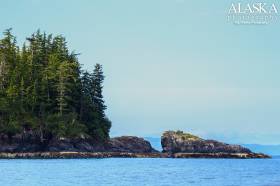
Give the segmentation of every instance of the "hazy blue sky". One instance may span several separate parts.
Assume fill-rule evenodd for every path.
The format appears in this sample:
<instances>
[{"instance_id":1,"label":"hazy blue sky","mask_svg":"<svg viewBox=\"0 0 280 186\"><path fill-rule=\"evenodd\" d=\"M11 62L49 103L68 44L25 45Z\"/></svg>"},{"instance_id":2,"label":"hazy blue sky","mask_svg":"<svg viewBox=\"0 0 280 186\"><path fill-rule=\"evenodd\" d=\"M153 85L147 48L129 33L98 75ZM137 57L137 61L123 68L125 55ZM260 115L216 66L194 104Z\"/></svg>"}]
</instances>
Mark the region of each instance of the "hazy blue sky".
<instances>
[{"instance_id":1,"label":"hazy blue sky","mask_svg":"<svg viewBox=\"0 0 280 186\"><path fill-rule=\"evenodd\" d=\"M226 14L231 1L179 0L79 0L11 0L1 2L0 15L0 30L12 27L20 43L29 35L39 28L43 31L56 34L62 34L67 38L70 48L81 53L80 61L85 69L92 70L96 62L103 64L106 77L104 94L108 108L107 112L113 123L111 135L127 135L156 136L168 129L179 129L192 132L208 138L215 138L237 143L280 143L280 65L279 36L280 30L279 21L270 25L262 26L237 26L227 22Z\"/></svg>"}]
</instances>

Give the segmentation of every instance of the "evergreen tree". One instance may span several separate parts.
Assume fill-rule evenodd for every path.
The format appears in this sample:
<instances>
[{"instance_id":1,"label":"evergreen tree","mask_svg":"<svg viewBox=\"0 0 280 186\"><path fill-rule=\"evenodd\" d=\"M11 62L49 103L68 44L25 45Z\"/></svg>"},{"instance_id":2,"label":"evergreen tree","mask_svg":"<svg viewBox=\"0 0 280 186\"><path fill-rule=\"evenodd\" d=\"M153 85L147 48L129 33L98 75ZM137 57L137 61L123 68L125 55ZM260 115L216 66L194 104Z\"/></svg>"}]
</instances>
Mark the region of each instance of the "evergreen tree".
<instances>
[{"instance_id":1,"label":"evergreen tree","mask_svg":"<svg viewBox=\"0 0 280 186\"><path fill-rule=\"evenodd\" d=\"M111 127L111 123L105 115L106 106L105 106L103 98L103 93L102 95L104 77L102 67L100 64L96 64L93 72L91 75L91 91L90 96L91 94L91 100L93 104L94 120L94 130L97 137L102 139L105 140L109 137L109 131Z\"/></svg>"},{"instance_id":2,"label":"evergreen tree","mask_svg":"<svg viewBox=\"0 0 280 186\"><path fill-rule=\"evenodd\" d=\"M82 72L77 58L77 54L69 52L65 38L61 36L54 36L43 33L39 30L28 38L26 43L21 48L17 46L16 39L11 33L11 29L7 29L4 33L4 38L0 40L0 135L11 138L17 134L22 135L27 131L31 131L38 140L43 143L54 137L76 137L87 136L99 141L105 141L109 136L109 132L111 125L105 114L106 107L103 99L102 92L104 77L101 64L97 64L93 73Z\"/></svg>"}]
</instances>

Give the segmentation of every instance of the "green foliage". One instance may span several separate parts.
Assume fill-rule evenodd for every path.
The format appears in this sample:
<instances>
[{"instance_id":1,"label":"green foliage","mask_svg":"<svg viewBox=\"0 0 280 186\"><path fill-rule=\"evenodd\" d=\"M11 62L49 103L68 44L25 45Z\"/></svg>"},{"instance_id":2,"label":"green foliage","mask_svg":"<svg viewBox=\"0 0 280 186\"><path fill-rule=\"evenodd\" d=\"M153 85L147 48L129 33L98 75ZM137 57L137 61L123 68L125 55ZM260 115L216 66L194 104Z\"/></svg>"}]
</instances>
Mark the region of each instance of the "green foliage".
<instances>
[{"instance_id":1,"label":"green foliage","mask_svg":"<svg viewBox=\"0 0 280 186\"><path fill-rule=\"evenodd\" d=\"M175 132L175 134L182 138L184 140L199 140L200 138L194 135L187 133L183 133L185 132L179 130Z\"/></svg>"},{"instance_id":2,"label":"green foliage","mask_svg":"<svg viewBox=\"0 0 280 186\"><path fill-rule=\"evenodd\" d=\"M77 116L76 113L71 113L63 115L57 114L50 115L46 120L46 131L57 137L64 137L73 138L87 136L86 131L86 127L77 120Z\"/></svg>"},{"instance_id":3,"label":"green foliage","mask_svg":"<svg viewBox=\"0 0 280 186\"><path fill-rule=\"evenodd\" d=\"M54 137L67 137L71 138L82 137L91 137L102 142L109 137L109 131L111 127L111 123L106 117L105 113L106 107L104 103L102 92L104 77L101 64L96 64L93 73L81 72L81 68L77 58L77 54L69 52L65 38L61 36L54 36L39 32L39 30L28 38L26 42L21 48L17 46L16 39L11 33L11 29L7 29L4 33L4 38L0 40L0 134L12 137L13 135L20 134L27 130L31 130L38 134L41 141L48 140Z\"/></svg>"},{"instance_id":4,"label":"green foliage","mask_svg":"<svg viewBox=\"0 0 280 186\"><path fill-rule=\"evenodd\" d=\"M1 131L3 133L4 133L10 138L14 135L18 133L20 130L19 126L19 122L17 118L9 118L9 119L3 128L2 127L0 124L1 128L0 132Z\"/></svg>"},{"instance_id":5,"label":"green foliage","mask_svg":"<svg viewBox=\"0 0 280 186\"><path fill-rule=\"evenodd\" d=\"M85 123L88 129L88 133L96 139L106 140L109 136L109 132L111 127L111 122L106 117L105 113L106 107L104 103L102 92L104 77L101 64L96 64L93 73L84 72L81 80L82 84L82 97L80 114L82 122Z\"/></svg>"}]
</instances>

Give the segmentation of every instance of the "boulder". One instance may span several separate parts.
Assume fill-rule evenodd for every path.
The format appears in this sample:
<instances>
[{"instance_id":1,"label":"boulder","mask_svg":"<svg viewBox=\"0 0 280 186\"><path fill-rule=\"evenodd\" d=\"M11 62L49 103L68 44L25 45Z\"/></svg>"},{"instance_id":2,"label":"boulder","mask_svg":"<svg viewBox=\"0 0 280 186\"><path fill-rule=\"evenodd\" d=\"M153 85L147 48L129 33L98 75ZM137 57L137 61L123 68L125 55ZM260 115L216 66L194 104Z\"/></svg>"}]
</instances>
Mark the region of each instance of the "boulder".
<instances>
[{"instance_id":1,"label":"boulder","mask_svg":"<svg viewBox=\"0 0 280 186\"><path fill-rule=\"evenodd\" d=\"M194 135L180 131L166 131L168 132L164 132L161 138L161 142L163 150L163 152L174 153L179 153L177 152L184 153L253 153L248 149L239 145L232 145L217 141L213 140L206 140Z\"/></svg>"},{"instance_id":2,"label":"boulder","mask_svg":"<svg viewBox=\"0 0 280 186\"><path fill-rule=\"evenodd\" d=\"M133 136L121 136L123 137L119 137L111 138L108 145L107 150L109 152L121 152L140 153L148 153L157 152L156 150L152 148L151 143L146 140L145 139Z\"/></svg>"}]
</instances>

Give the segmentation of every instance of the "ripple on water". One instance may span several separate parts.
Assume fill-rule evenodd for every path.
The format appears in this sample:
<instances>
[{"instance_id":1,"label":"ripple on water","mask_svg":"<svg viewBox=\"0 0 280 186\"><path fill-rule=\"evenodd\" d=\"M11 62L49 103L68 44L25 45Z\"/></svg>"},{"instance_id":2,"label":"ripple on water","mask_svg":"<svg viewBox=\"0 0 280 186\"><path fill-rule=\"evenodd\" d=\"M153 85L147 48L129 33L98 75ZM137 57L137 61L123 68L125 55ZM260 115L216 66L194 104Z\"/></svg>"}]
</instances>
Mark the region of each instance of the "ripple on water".
<instances>
[{"instance_id":1,"label":"ripple on water","mask_svg":"<svg viewBox=\"0 0 280 186\"><path fill-rule=\"evenodd\" d=\"M33 186L62 186L82 186L87 185L110 186L108 185L135 186L167 186L171 185L182 186L214 186L238 186L242 185L251 186L280 186L280 159L260 160L240 160L222 159L218 160L214 159L138 159L111 158L110 159L58 160L0 160L0 164L1 186L20 186L24 185Z\"/></svg>"}]
</instances>

